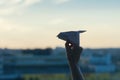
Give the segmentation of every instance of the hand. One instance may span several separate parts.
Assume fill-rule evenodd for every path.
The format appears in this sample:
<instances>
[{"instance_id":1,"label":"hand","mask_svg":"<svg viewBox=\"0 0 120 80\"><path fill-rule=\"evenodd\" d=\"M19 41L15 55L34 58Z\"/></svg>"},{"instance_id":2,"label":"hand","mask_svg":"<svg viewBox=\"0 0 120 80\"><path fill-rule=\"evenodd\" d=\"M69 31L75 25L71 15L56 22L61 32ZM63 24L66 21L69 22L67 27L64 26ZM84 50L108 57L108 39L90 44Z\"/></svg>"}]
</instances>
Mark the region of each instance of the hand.
<instances>
[{"instance_id":1,"label":"hand","mask_svg":"<svg viewBox=\"0 0 120 80\"><path fill-rule=\"evenodd\" d=\"M81 54L83 49L81 48L83 47L80 47L72 43L67 41L65 44L67 55L67 56L69 63L70 63L74 64L72 63L78 64L79 58L80 60L80 56Z\"/></svg>"}]
</instances>

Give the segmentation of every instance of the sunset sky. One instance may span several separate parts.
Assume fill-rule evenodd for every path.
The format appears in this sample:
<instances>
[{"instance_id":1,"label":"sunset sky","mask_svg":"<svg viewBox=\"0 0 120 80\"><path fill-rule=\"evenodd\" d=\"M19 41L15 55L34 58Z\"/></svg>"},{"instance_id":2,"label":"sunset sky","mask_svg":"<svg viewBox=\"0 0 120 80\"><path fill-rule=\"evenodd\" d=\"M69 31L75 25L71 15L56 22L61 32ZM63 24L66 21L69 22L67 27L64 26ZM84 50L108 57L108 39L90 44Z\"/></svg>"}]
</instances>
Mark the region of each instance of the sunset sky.
<instances>
[{"instance_id":1,"label":"sunset sky","mask_svg":"<svg viewBox=\"0 0 120 80\"><path fill-rule=\"evenodd\" d=\"M54 48L58 46L59 46L63 47L65 42L61 40L56 37L59 32L77 30L87 30L87 32L82 34L81 35L81 46L85 48L116 48L120 47L120 0L0 0L0 48L45 48L50 47Z\"/></svg>"}]
</instances>

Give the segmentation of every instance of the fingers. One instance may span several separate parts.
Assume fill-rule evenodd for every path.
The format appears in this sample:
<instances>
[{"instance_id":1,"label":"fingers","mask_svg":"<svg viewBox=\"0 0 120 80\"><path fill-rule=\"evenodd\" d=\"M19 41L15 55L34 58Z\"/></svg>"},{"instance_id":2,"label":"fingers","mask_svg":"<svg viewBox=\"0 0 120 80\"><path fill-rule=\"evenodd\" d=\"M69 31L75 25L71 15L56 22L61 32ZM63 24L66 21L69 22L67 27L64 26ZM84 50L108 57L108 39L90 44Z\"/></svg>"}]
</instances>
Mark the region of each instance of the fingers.
<instances>
[{"instance_id":1,"label":"fingers","mask_svg":"<svg viewBox=\"0 0 120 80\"><path fill-rule=\"evenodd\" d=\"M82 53L83 49L82 47L79 47L80 53Z\"/></svg>"},{"instance_id":2,"label":"fingers","mask_svg":"<svg viewBox=\"0 0 120 80\"><path fill-rule=\"evenodd\" d=\"M68 44L71 44L67 41L65 44L66 49L67 53L70 53L71 51L71 46Z\"/></svg>"},{"instance_id":3,"label":"fingers","mask_svg":"<svg viewBox=\"0 0 120 80\"><path fill-rule=\"evenodd\" d=\"M68 41L66 41L65 45L67 52L76 52L76 51L81 53L83 49L84 48L80 47L79 46L72 43Z\"/></svg>"},{"instance_id":4,"label":"fingers","mask_svg":"<svg viewBox=\"0 0 120 80\"><path fill-rule=\"evenodd\" d=\"M79 46L72 43L68 41L66 41L65 46L66 48L74 50L72 49L79 49L80 48L82 51L82 47L80 47Z\"/></svg>"},{"instance_id":5,"label":"fingers","mask_svg":"<svg viewBox=\"0 0 120 80\"><path fill-rule=\"evenodd\" d=\"M67 41L65 44L65 47L68 49L72 49L73 48L73 44L72 43Z\"/></svg>"},{"instance_id":6,"label":"fingers","mask_svg":"<svg viewBox=\"0 0 120 80\"><path fill-rule=\"evenodd\" d=\"M67 41L66 40L65 46L67 47L71 47L73 44L71 42Z\"/></svg>"},{"instance_id":7,"label":"fingers","mask_svg":"<svg viewBox=\"0 0 120 80\"><path fill-rule=\"evenodd\" d=\"M65 46L65 47L69 47L68 44L69 46L69 42L66 41Z\"/></svg>"},{"instance_id":8,"label":"fingers","mask_svg":"<svg viewBox=\"0 0 120 80\"><path fill-rule=\"evenodd\" d=\"M69 61L71 61L75 63L79 63L78 62L80 58L80 56L82 52L83 48L78 46L79 45L76 45L68 41L66 41L65 45L67 53L67 57Z\"/></svg>"}]
</instances>

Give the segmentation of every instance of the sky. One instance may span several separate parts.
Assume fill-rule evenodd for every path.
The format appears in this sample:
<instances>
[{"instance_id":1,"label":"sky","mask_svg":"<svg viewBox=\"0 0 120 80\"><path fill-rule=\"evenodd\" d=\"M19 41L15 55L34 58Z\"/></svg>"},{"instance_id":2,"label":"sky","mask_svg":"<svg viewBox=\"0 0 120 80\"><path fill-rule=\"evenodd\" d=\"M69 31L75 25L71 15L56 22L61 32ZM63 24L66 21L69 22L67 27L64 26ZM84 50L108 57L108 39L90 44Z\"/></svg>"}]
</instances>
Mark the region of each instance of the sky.
<instances>
[{"instance_id":1,"label":"sky","mask_svg":"<svg viewBox=\"0 0 120 80\"><path fill-rule=\"evenodd\" d=\"M116 48L120 47L120 0L0 0L0 48L45 48L49 47L54 48L58 46L63 47L65 42L61 40L56 37L60 32L68 31L83 30L87 30L87 32L80 35L81 42L80 45L85 48Z\"/></svg>"}]
</instances>

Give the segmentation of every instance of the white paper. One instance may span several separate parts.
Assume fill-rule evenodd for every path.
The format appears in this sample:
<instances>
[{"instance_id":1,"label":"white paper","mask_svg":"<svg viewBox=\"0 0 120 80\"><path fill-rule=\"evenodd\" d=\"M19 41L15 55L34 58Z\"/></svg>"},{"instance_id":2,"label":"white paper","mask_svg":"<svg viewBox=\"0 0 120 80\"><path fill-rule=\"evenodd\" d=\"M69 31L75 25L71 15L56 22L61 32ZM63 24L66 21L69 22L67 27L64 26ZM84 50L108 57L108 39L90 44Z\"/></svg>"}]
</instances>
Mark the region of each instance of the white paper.
<instances>
[{"instance_id":1,"label":"white paper","mask_svg":"<svg viewBox=\"0 0 120 80\"><path fill-rule=\"evenodd\" d=\"M69 41L74 44L79 46L80 45L79 40L79 33L82 33L86 31L69 31L67 32L62 32L57 35L58 38L66 41Z\"/></svg>"}]
</instances>

